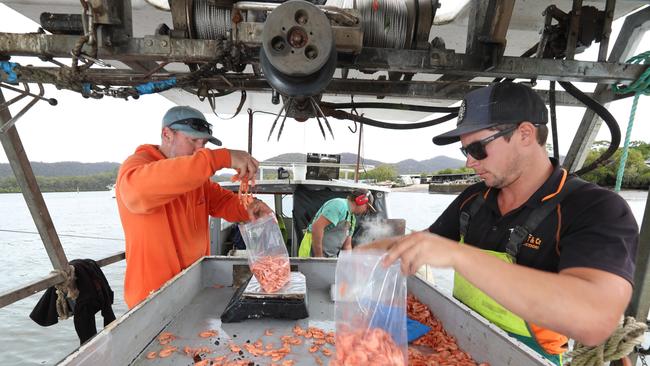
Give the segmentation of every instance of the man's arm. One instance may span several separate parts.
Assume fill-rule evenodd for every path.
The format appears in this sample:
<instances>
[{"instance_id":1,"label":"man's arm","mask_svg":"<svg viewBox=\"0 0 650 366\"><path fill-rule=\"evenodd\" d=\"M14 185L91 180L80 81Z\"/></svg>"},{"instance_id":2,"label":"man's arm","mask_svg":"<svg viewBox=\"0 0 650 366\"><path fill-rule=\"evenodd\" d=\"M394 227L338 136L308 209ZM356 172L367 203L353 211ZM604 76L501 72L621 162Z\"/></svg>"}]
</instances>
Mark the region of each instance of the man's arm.
<instances>
[{"instance_id":1,"label":"man's arm","mask_svg":"<svg viewBox=\"0 0 650 366\"><path fill-rule=\"evenodd\" d=\"M312 225L312 251L314 257L323 257L323 249L322 242L324 234L325 228L331 223L325 216L321 215Z\"/></svg>"},{"instance_id":2,"label":"man's arm","mask_svg":"<svg viewBox=\"0 0 650 366\"><path fill-rule=\"evenodd\" d=\"M174 199L179 195L200 187L213 175L215 171L231 165L230 152L226 149L213 150L201 149L193 155L152 161L144 154L136 154L125 161L120 170L117 180L117 191L128 210L135 213L146 213Z\"/></svg>"},{"instance_id":3,"label":"man's arm","mask_svg":"<svg viewBox=\"0 0 650 366\"><path fill-rule=\"evenodd\" d=\"M551 273L505 262L497 258L469 245L460 245L456 242L430 233L418 232L399 239L389 252L385 263L391 263L400 257L403 273L414 274L421 265L426 264L438 267L451 267L470 282L505 307L529 322L564 334L586 345L596 345L602 343L614 330L631 297L632 285L622 277L605 271L589 268L570 268L557 273Z\"/></svg>"}]
</instances>

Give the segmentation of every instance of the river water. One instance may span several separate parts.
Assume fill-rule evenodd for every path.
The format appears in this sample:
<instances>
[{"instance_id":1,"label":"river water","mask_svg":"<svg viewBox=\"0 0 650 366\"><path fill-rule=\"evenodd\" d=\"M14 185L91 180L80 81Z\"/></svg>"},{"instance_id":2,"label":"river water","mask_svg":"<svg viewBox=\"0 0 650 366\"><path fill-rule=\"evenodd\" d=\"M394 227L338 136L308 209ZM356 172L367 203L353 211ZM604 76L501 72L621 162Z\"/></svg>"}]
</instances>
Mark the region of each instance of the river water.
<instances>
[{"instance_id":1,"label":"river water","mask_svg":"<svg viewBox=\"0 0 650 366\"><path fill-rule=\"evenodd\" d=\"M83 258L99 259L124 250L123 235L115 201L108 192L83 192L79 193L45 193L44 197L68 259ZM0 365L47 365L54 364L78 347L79 343L71 318L49 327L40 327L29 318L29 314L40 297L38 294L0 309ZM0 246L2 250L0 257L0 293L4 292L45 276L52 268L22 195L18 194L0 194ZM456 196L452 195L429 194L425 192L394 192L390 194L389 211L391 217L406 219L407 229L420 230L427 227ZM114 310L117 318L126 312L126 306L123 300L123 277L126 263L122 261L102 268L115 294ZM627 200L635 215L637 222L641 222L647 196L646 191L622 191L622 196ZM437 274L442 286L449 286L449 273L440 269ZM104 323L98 313L97 323L100 327Z\"/></svg>"}]
</instances>

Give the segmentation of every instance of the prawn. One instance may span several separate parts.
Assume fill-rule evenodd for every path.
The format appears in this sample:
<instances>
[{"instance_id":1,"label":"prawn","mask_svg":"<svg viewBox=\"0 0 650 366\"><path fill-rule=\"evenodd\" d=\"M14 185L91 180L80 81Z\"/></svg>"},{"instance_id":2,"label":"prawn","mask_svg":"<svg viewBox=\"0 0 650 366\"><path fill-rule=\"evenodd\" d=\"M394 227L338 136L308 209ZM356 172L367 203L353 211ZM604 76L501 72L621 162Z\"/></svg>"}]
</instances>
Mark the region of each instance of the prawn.
<instances>
[{"instance_id":1,"label":"prawn","mask_svg":"<svg viewBox=\"0 0 650 366\"><path fill-rule=\"evenodd\" d=\"M247 209L254 200L254 197L252 192L248 189L255 186L255 182L254 178L250 180L248 179L244 179L242 180L238 173L231 178L232 182L240 181L240 185L238 191L238 197L243 207Z\"/></svg>"}]
</instances>

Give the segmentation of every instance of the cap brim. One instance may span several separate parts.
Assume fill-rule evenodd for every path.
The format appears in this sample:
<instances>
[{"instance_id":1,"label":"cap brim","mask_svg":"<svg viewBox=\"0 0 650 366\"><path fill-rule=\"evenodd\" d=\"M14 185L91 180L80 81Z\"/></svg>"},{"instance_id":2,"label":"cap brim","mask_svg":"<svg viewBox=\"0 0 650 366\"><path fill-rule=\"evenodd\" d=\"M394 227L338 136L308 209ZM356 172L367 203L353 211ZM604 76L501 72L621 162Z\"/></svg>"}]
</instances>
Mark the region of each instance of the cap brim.
<instances>
[{"instance_id":1,"label":"cap brim","mask_svg":"<svg viewBox=\"0 0 650 366\"><path fill-rule=\"evenodd\" d=\"M172 129L183 133L193 138L202 138L206 139L211 143L217 146L221 146L222 142L215 137L207 133L197 131L188 126L183 125L179 125L177 129L175 125Z\"/></svg>"},{"instance_id":2,"label":"cap brim","mask_svg":"<svg viewBox=\"0 0 650 366\"><path fill-rule=\"evenodd\" d=\"M214 137L209 138L208 141L217 146L222 146L222 142L220 140L213 136Z\"/></svg>"},{"instance_id":3,"label":"cap brim","mask_svg":"<svg viewBox=\"0 0 650 366\"><path fill-rule=\"evenodd\" d=\"M432 140L434 144L439 145L445 145L450 144L456 142L460 140L460 136L495 126L497 123L487 125L483 124L471 124L463 123L463 125L458 127L455 129L434 137Z\"/></svg>"}]
</instances>

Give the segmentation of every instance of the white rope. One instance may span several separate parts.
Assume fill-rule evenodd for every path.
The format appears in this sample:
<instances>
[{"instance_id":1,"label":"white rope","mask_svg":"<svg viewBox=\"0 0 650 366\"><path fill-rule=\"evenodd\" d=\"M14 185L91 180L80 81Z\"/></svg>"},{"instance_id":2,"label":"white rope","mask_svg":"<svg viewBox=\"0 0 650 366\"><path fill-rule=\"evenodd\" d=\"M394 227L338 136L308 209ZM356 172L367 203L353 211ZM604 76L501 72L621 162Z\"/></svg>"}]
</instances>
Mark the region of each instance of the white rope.
<instances>
[{"instance_id":1,"label":"white rope","mask_svg":"<svg viewBox=\"0 0 650 366\"><path fill-rule=\"evenodd\" d=\"M566 356L570 361L566 363L566 366L602 366L607 362L620 359L628 355L633 351L634 347L642 343L644 338L644 334L647 329L646 323L641 322L637 322L635 318L627 316L619 325L608 339L600 345L596 346L585 346L577 342L572 349Z\"/></svg>"}]
</instances>

